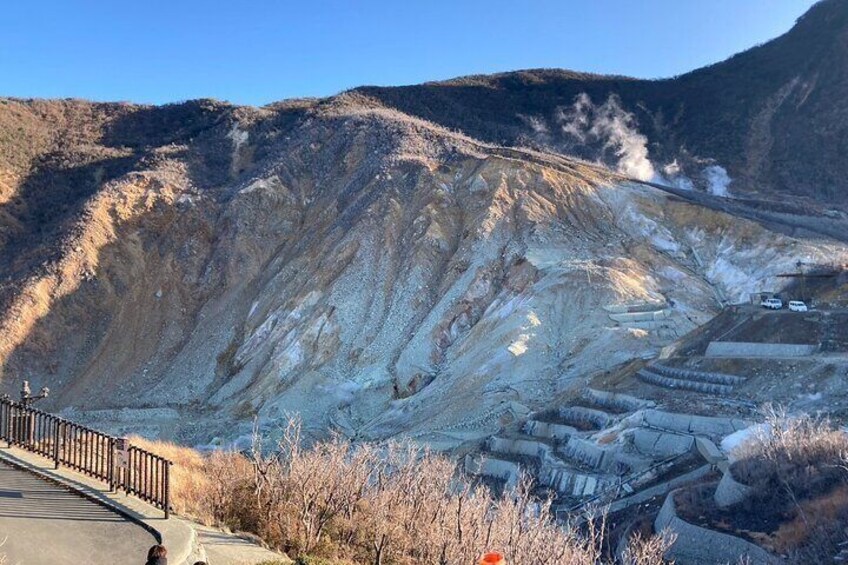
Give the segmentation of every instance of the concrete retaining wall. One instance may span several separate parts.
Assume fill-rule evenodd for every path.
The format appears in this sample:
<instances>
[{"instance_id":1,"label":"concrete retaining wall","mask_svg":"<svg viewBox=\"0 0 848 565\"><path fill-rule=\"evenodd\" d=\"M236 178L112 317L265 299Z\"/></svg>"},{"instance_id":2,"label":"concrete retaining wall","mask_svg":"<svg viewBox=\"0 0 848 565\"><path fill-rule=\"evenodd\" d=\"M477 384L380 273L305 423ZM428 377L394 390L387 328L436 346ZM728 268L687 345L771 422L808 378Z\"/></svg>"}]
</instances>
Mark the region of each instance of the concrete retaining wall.
<instances>
[{"instance_id":1,"label":"concrete retaining wall","mask_svg":"<svg viewBox=\"0 0 848 565\"><path fill-rule=\"evenodd\" d=\"M718 395L728 395L733 391L732 386L712 383L679 379L667 377L656 373L648 369L642 369L638 371L637 376L643 381L653 385L671 389L678 389Z\"/></svg>"},{"instance_id":2,"label":"concrete retaining wall","mask_svg":"<svg viewBox=\"0 0 848 565\"><path fill-rule=\"evenodd\" d=\"M609 313L615 314L619 314L635 312L651 312L663 309L668 305L663 301L661 302L643 302L628 304L612 304L603 306L603 309Z\"/></svg>"},{"instance_id":3,"label":"concrete retaining wall","mask_svg":"<svg viewBox=\"0 0 848 565\"><path fill-rule=\"evenodd\" d=\"M566 496L587 497L592 496L596 493L608 489L614 482L608 477L581 472L565 467L545 467L540 474L540 482Z\"/></svg>"},{"instance_id":4,"label":"concrete retaining wall","mask_svg":"<svg viewBox=\"0 0 848 565\"><path fill-rule=\"evenodd\" d=\"M646 409L638 413L641 417L641 422L645 425L671 431L716 437L723 437L732 433L750 426L750 422L741 419L703 416L666 412L658 410Z\"/></svg>"},{"instance_id":5,"label":"concrete retaining wall","mask_svg":"<svg viewBox=\"0 0 848 565\"><path fill-rule=\"evenodd\" d=\"M492 452L543 458L552 451L551 447L544 442L527 439L518 439L493 437L488 440L487 444L488 450Z\"/></svg>"},{"instance_id":6,"label":"concrete retaining wall","mask_svg":"<svg viewBox=\"0 0 848 565\"><path fill-rule=\"evenodd\" d=\"M653 405L654 402L621 393L616 393L593 389L587 389L584 393L584 397L589 401L599 406L613 411L622 412L630 412Z\"/></svg>"},{"instance_id":7,"label":"concrete retaining wall","mask_svg":"<svg viewBox=\"0 0 848 565\"><path fill-rule=\"evenodd\" d=\"M576 428L567 425L540 421L536 420L528 420L523 427L524 432L531 436L552 439L562 441L566 441L573 435L577 433Z\"/></svg>"},{"instance_id":8,"label":"concrete retaining wall","mask_svg":"<svg viewBox=\"0 0 848 565\"><path fill-rule=\"evenodd\" d=\"M647 455L660 458L670 457L691 451L695 442L692 436L667 433L657 431L643 428L638 428L633 431L633 443L635 448L640 452Z\"/></svg>"},{"instance_id":9,"label":"concrete retaining wall","mask_svg":"<svg viewBox=\"0 0 848 565\"><path fill-rule=\"evenodd\" d=\"M507 488L511 488L517 484L518 477L520 476L520 466L514 462L499 459L483 457L479 456L467 455L464 462L464 467L466 472L473 475L481 475L505 480Z\"/></svg>"},{"instance_id":10,"label":"concrete retaining wall","mask_svg":"<svg viewBox=\"0 0 848 565\"><path fill-rule=\"evenodd\" d=\"M747 557L751 563L762 564L780 564L782 560L759 547L740 538L693 525L678 517L674 502L675 491L671 491L667 497L655 521L655 531L669 530L677 536L675 542L667 552L666 557L673 560L680 565L689 565L737 563L741 557Z\"/></svg>"},{"instance_id":11,"label":"concrete retaining wall","mask_svg":"<svg viewBox=\"0 0 848 565\"><path fill-rule=\"evenodd\" d=\"M570 406L559 409L559 417L571 424L587 424L598 429L604 428L610 425L611 419L609 414L600 410L578 406Z\"/></svg>"},{"instance_id":12,"label":"concrete retaining wall","mask_svg":"<svg viewBox=\"0 0 848 565\"><path fill-rule=\"evenodd\" d=\"M723 476L718 485L714 494L714 499L718 507L725 508L738 503L746 499L754 491L751 488L736 481L728 470Z\"/></svg>"},{"instance_id":13,"label":"concrete retaining wall","mask_svg":"<svg viewBox=\"0 0 848 565\"><path fill-rule=\"evenodd\" d=\"M560 452L573 461L585 465L594 469L600 469L604 467L605 461L606 451L593 442L572 437L565 446L561 448Z\"/></svg>"},{"instance_id":14,"label":"concrete retaining wall","mask_svg":"<svg viewBox=\"0 0 848 565\"><path fill-rule=\"evenodd\" d=\"M808 356L814 354L818 349L817 345L737 342L720 342L714 341L709 344L705 353L706 357L762 357L766 358L777 357L793 357Z\"/></svg>"},{"instance_id":15,"label":"concrete retaining wall","mask_svg":"<svg viewBox=\"0 0 848 565\"><path fill-rule=\"evenodd\" d=\"M745 382L744 378L734 375L712 372L700 371L674 367L668 367L658 363L650 365L649 369L654 372L663 376L679 379L726 385L737 385Z\"/></svg>"},{"instance_id":16,"label":"concrete retaining wall","mask_svg":"<svg viewBox=\"0 0 848 565\"><path fill-rule=\"evenodd\" d=\"M635 321L631 322L627 322L626 325L629 328L647 330L645 331L659 330L668 326L667 322L657 321Z\"/></svg>"},{"instance_id":17,"label":"concrete retaining wall","mask_svg":"<svg viewBox=\"0 0 848 565\"><path fill-rule=\"evenodd\" d=\"M660 321L669 318L671 311L669 310L656 310L652 311L619 313L612 313L608 316L613 320L620 323L626 323L643 322Z\"/></svg>"},{"instance_id":18,"label":"concrete retaining wall","mask_svg":"<svg viewBox=\"0 0 848 565\"><path fill-rule=\"evenodd\" d=\"M618 475L642 470L650 466L652 459L641 455L624 452L620 445L603 447L589 440L573 437L559 450L569 461L604 473L612 473Z\"/></svg>"}]
</instances>

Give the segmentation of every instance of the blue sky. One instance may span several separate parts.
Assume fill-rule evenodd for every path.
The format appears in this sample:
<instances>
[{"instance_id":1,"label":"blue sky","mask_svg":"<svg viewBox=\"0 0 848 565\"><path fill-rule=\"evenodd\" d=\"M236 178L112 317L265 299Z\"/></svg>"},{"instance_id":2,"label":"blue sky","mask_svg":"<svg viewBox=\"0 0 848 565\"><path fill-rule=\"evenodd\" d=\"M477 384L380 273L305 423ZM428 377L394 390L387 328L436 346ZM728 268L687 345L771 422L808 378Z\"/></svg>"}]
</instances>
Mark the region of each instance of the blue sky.
<instances>
[{"instance_id":1,"label":"blue sky","mask_svg":"<svg viewBox=\"0 0 848 565\"><path fill-rule=\"evenodd\" d=\"M814 0L502 0L354 1L315 0L308 2L260 0L7 0L0 11L0 96L64 97L161 103L207 96L255 106L284 98L329 95L362 84L396 85L526 68L551 67L652 78L674 75L719 60L785 32Z\"/></svg>"}]
</instances>

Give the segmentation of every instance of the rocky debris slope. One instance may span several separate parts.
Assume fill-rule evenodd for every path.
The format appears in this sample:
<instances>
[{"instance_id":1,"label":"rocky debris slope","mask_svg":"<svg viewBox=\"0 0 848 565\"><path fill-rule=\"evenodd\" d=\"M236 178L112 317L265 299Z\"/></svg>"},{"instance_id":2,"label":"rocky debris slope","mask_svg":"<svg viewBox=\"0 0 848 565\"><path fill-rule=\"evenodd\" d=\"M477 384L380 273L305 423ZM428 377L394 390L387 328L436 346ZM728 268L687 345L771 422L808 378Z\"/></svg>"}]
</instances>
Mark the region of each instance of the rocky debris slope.
<instances>
[{"instance_id":1,"label":"rocky debris slope","mask_svg":"<svg viewBox=\"0 0 848 565\"><path fill-rule=\"evenodd\" d=\"M117 105L5 101L2 121L45 133L23 159L0 161L4 175L0 259L7 270L1 293L0 356L7 390L23 376L54 389L53 405L114 428L197 441L248 434L254 416L271 429L287 413L298 412L316 436L334 429L355 438L382 438L402 433L449 446L496 431L503 422L521 418L586 377L638 357L648 357L713 316L722 302L743 300L751 289L773 288L798 259L814 264L848 260L842 243L777 234L758 223L690 203L590 165L551 154L491 146L369 103L355 94L324 101L298 101L259 110L203 101L158 108ZM63 213L52 212L53 199L63 199Z\"/></svg>"}]
</instances>

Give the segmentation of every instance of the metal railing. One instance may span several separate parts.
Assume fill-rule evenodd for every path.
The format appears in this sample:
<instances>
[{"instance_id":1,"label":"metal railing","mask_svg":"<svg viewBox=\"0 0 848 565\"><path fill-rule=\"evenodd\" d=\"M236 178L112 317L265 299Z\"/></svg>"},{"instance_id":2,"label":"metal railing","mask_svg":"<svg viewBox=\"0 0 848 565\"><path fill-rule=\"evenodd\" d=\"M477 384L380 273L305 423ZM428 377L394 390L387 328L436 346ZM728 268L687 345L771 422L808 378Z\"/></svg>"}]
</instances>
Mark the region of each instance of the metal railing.
<instances>
[{"instance_id":1,"label":"metal railing","mask_svg":"<svg viewBox=\"0 0 848 565\"><path fill-rule=\"evenodd\" d=\"M0 440L51 459L56 469L62 465L107 483L112 491L123 490L163 510L167 519L170 513L169 493L170 461L157 455L129 444L126 439L114 437L9 399L0 399Z\"/></svg>"}]
</instances>

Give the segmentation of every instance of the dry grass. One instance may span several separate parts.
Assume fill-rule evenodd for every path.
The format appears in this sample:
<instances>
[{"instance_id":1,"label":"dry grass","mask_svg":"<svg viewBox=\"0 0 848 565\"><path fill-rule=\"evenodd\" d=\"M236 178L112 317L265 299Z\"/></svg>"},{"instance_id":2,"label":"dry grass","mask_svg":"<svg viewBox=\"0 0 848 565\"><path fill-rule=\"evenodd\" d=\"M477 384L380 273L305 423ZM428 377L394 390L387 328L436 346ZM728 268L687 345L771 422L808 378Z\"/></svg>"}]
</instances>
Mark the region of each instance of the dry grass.
<instances>
[{"instance_id":1,"label":"dry grass","mask_svg":"<svg viewBox=\"0 0 848 565\"><path fill-rule=\"evenodd\" d=\"M780 553L789 555L793 563L810 563L833 559L848 531L848 477L846 463L848 455L848 435L825 419L817 419L809 416L791 417L782 410L768 407L765 411L767 429L741 447L738 453L740 459L734 464L733 473L738 480L754 488L754 492L750 499L742 503L746 512L764 512L777 516L783 515L788 518L774 531L765 536L768 544Z\"/></svg>"},{"instance_id":2,"label":"dry grass","mask_svg":"<svg viewBox=\"0 0 848 565\"><path fill-rule=\"evenodd\" d=\"M145 450L153 452L173 462L170 478L171 495L175 511L181 514L190 516L208 525L213 521L213 517L208 513L202 511L207 505L206 500L207 494L211 486L210 478L206 468L207 464L205 457L197 451L168 442L151 441L135 436L130 438L132 444Z\"/></svg>"},{"instance_id":3,"label":"dry grass","mask_svg":"<svg viewBox=\"0 0 848 565\"><path fill-rule=\"evenodd\" d=\"M406 564L429 563L446 565L476 563L484 552L494 550L504 553L508 563L531 565L558 563L596 565L603 562L601 551L603 526L581 530L555 524L550 500L539 500L530 495L531 485L526 481L500 498L458 473L454 462L412 444L355 445L343 440L326 441L307 449L301 447L299 422L291 421L278 445L270 453L257 443L252 456L233 453L202 454L173 444L136 440L137 445L169 458L175 462L172 485L173 500L179 512L207 522L256 534L272 546L308 563L315 557L330 563ZM632 540L627 562L636 565L658 565L671 540L667 536Z\"/></svg>"},{"instance_id":4,"label":"dry grass","mask_svg":"<svg viewBox=\"0 0 848 565\"><path fill-rule=\"evenodd\" d=\"M808 416L790 417L780 408L766 407L765 412L765 428L754 439L741 446L738 454L739 460L734 466L734 475L744 483L767 495L777 490L790 491L794 497L806 497L817 494L842 482L845 478L844 455L848 453L848 435L838 429L828 420Z\"/></svg>"}]
</instances>

